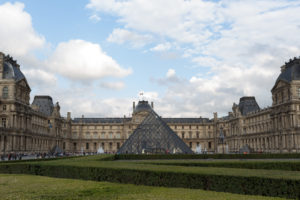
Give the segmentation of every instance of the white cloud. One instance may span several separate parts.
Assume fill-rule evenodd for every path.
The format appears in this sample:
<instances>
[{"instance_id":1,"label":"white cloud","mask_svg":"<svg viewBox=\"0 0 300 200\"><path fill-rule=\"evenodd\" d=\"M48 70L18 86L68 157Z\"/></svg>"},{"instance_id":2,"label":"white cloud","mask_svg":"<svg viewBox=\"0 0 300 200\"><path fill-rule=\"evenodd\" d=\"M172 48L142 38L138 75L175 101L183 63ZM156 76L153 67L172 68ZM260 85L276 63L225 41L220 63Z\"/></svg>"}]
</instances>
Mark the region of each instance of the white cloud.
<instances>
[{"instance_id":1,"label":"white cloud","mask_svg":"<svg viewBox=\"0 0 300 200\"><path fill-rule=\"evenodd\" d=\"M122 1L111 1L91 0L87 7L96 11L109 13L117 17L119 22L128 29L153 35L155 41L168 41L168 43L178 45L184 58L189 60L201 69L206 68L187 80L176 77L176 81L169 78L159 79L159 84L165 84L167 88L165 95L161 95L161 102L164 106L163 111L171 114L184 113L181 115L192 114L197 112L220 111L224 113L231 108L232 101L237 101L241 95L255 95L261 106L271 105L271 98L270 91L280 71L280 66L290 58L300 55L300 28L299 24L300 18L300 1L278 0L261 0L229 1L225 0L217 1L192 0L188 1L180 0L161 0L145 1L140 0ZM157 44L151 51L169 49L163 44ZM167 106L168 102L177 106Z\"/></svg>"},{"instance_id":2,"label":"white cloud","mask_svg":"<svg viewBox=\"0 0 300 200\"><path fill-rule=\"evenodd\" d=\"M23 57L29 53L29 52L43 47L45 43L44 37L38 34L34 29L32 23L31 15L24 11L24 4L17 2L13 4L11 3L7 3L0 5L0 50L7 54L10 54L18 57L19 58Z\"/></svg>"},{"instance_id":3,"label":"white cloud","mask_svg":"<svg viewBox=\"0 0 300 200\"><path fill-rule=\"evenodd\" d=\"M45 71L41 69L31 69L25 70L27 69L23 70L23 71L27 79L28 80L31 87L41 87L41 83L44 86L48 87L50 86L52 87L56 85L57 79L55 75L46 71Z\"/></svg>"},{"instance_id":4,"label":"white cloud","mask_svg":"<svg viewBox=\"0 0 300 200\"><path fill-rule=\"evenodd\" d=\"M102 19L96 14L94 14L90 16L89 19L94 22L96 23L100 21Z\"/></svg>"},{"instance_id":5,"label":"white cloud","mask_svg":"<svg viewBox=\"0 0 300 200\"><path fill-rule=\"evenodd\" d=\"M57 47L54 52L47 61L46 64L52 71L60 74L72 80L79 80L83 81L94 80L99 79L105 77L123 77L128 75L132 73L132 69L124 69L112 58L102 51L100 45L82 40L71 40L67 42L61 42Z\"/></svg>"},{"instance_id":6,"label":"white cloud","mask_svg":"<svg viewBox=\"0 0 300 200\"><path fill-rule=\"evenodd\" d=\"M171 45L171 44L167 42L168 43L159 44L149 50L151 51L155 51L159 52L166 51L170 50L172 46Z\"/></svg>"},{"instance_id":7,"label":"white cloud","mask_svg":"<svg viewBox=\"0 0 300 200\"><path fill-rule=\"evenodd\" d=\"M169 69L167 72L166 76L167 78L171 78L175 76L176 74L175 70L173 69Z\"/></svg>"},{"instance_id":8,"label":"white cloud","mask_svg":"<svg viewBox=\"0 0 300 200\"><path fill-rule=\"evenodd\" d=\"M120 90L124 88L125 86L124 82L103 82L99 85L104 88L116 90Z\"/></svg>"},{"instance_id":9,"label":"white cloud","mask_svg":"<svg viewBox=\"0 0 300 200\"><path fill-rule=\"evenodd\" d=\"M114 29L107 39L107 41L114 43L121 44L123 44L127 42L131 44L132 46L137 48L140 47L141 47L151 42L152 40L152 36L150 35L146 35L138 34L134 32L128 30L122 29L116 28L118 29Z\"/></svg>"}]
</instances>

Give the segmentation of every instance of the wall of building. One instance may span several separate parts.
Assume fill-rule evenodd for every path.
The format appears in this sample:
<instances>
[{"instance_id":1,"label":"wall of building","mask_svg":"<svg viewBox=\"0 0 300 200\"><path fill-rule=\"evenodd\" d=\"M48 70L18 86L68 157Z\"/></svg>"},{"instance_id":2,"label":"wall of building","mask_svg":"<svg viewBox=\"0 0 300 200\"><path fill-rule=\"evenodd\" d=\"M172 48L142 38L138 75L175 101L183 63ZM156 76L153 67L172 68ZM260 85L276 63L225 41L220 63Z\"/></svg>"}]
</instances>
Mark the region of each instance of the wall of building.
<instances>
[{"instance_id":1,"label":"wall of building","mask_svg":"<svg viewBox=\"0 0 300 200\"><path fill-rule=\"evenodd\" d=\"M76 118L72 120L70 112L68 118L64 118L60 116L60 108L58 104L53 105L53 112L49 115L40 112L39 108L35 105L29 105L30 88L25 78L20 80L8 79L3 79L3 62L10 59L0 52L0 154L6 154L11 152L30 153L38 153L49 152L54 146L58 146L66 152L71 153L88 153L97 152L100 147L107 153L115 153L130 136L147 115L146 111L136 112L134 103L133 108L133 114L131 118ZM287 81L278 79L272 89L272 106L264 109L261 109L246 113L236 104L233 105L232 111L226 117L218 117L216 112L213 119L184 118L180 119L165 119L171 129L194 151L201 146L201 150L206 152L217 153L229 152L238 153L243 147L248 146L254 153L265 152L277 153L292 152L300 152L300 80L295 80ZM4 94L3 87L8 87L8 94ZM224 136L222 140L220 134ZM14 60L12 64L16 64Z\"/></svg>"}]
</instances>

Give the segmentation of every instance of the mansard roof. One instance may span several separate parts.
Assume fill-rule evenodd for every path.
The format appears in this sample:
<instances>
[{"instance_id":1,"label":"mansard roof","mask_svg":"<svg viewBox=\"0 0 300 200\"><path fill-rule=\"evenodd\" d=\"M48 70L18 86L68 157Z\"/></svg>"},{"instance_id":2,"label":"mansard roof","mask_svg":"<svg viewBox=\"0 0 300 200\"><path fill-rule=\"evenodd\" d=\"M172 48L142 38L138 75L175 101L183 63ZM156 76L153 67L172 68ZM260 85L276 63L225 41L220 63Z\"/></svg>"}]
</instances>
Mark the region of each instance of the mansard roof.
<instances>
[{"instance_id":1,"label":"mansard roof","mask_svg":"<svg viewBox=\"0 0 300 200\"><path fill-rule=\"evenodd\" d=\"M121 123L131 121L131 118L73 118L75 119L71 121L74 123Z\"/></svg>"},{"instance_id":2,"label":"mansard roof","mask_svg":"<svg viewBox=\"0 0 300 200\"><path fill-rule=\"evenodd\" d=\"M167 123L180 123L191 124L196 123L194 124L199 123L203 123L212 122L207 118L161 118Z\"/></svg>"},{"instance_id":3,"label":"mansard roof","mask_svg":"<svg viewBox=\"0 0 300 200\"><path fill-rule=\"evenodd\" d=\"M17 67L8 62L4 62L3 77L3 79L14 79L15 81L19 81L23 79L25 79L25 78L24 74L20 71L19 67Z\"/></svg>"},{"instance_id":4,"label":"mansard roof","mask_svg":"<svg viewBox=\"0 0 300 200\"><path fill-rule=\"evenodd\" d=\"M254 96L246 96L248 97L244 97L240 98L240 101L238 107L239 105L239 109L242 115L247 115L248 113L260 110L260 108L256 101Z\"/></svg>"},{"instance_id":5,"label":"mansard roof","mask_svg":"<svg viewBox=\"0 0 300 200\"><path fill-rule=\"evenodd\" d=\"M117 153L124 154L135 154L148 153L146 152L153 153L183 153L188 154L186 153L192 154L192 151L178 136L166 123L165 121L152 110L143 121L135 130L129 138L125 142L121 147Z\"/></svg>"},{"instance_id":6,"label":"mansard roof","mask_svg":"<svg viewBox=\"0 0 300 200\"><path fill-rule=\"evenodd\" d=\"M38 107L38 111L41 113L42 113L47 116L51 116L52 113L54 108L53 102L51 97L49 96L35 96L32 105L34 105Z\"/></svg>"},{"instance_id":7,"label":"mansard roof","mask_svg":"<svg viewBox=\"0 0 300 200\"><path fill-rule=\"evenodd\" d=\"M285 81L289 83L293 80L300 80L300 58L294 58L293 60L289 59L291 60L283 66L282 67L282 71L278 78L277 79L275 85L280 80L281 80Z\"/></svg>"}]
</instances>

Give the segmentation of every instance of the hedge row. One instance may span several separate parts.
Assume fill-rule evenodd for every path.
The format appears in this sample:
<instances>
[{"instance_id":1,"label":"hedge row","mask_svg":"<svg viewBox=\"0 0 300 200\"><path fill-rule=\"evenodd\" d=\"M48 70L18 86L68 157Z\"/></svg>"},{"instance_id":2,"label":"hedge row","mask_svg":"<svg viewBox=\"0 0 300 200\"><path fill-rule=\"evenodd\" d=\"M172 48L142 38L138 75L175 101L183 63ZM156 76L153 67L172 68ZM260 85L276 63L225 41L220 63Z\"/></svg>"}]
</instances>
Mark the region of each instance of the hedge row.
<instances>
[{"instance_id":1,"label":"hedge row","mask_svg":"<svg viewBox=\"0 0 300 200\"><path fill-rule=\"evenodd\" d=\"M206 162L151 162L147 162L147 164L164 165L184 166L187 167L213 167L232 168L236 168L255 169L262 169L279 170L296 171L300 171L300 162L257 162L253 161L249 162L210 162L204 161Z\"/></svg>"},{"instance_id":2,"label":"hedge row","mask_svg":"<svg viewBox=\"0 0 300 200\"><path fill-rule=\"evenodd\" d=\"M59 160L68 159L82 157L84 156L63 156L65 157L61 157L45 158L30 159L22 160L10 160L2 161L1 160L0 165L2 164L13 163L18 163L31 162L44 161L48 161Z\"/></svg>"},{"instance_id":3,"label":"hedge row","mask_svg":"<svg viewBox=\"0 0 300 200\"><path fill-rule=\"evenodd\" d=\"M128 183L140 185L175 187L191 188L233 193L244 194L270 196L274 196L288 198L300 198L300 180L277 179L258 177L246 177L234 176L198 174L175 172L167 172L144 170L123 169L107 168L85 167L72 166L54 165L26 163L15 163L13 164L0 165L0 173L18 173L40 175L53 177L78 179L124 183Z\"/></svg>"},{"instance_id":4,"label":"hedge row","mask_svg":"<svg viewBox=\"0 0 300 200\"><path fill-rule=\"evenodd\" d=\"M291 153L289 154L152 154L148 155L144 154L116 154L114 157L115 160L138 160L157 159L288 159L286 158L295 159L300 159L300 154L298 153Z\"/></svg>"}]
</instances>

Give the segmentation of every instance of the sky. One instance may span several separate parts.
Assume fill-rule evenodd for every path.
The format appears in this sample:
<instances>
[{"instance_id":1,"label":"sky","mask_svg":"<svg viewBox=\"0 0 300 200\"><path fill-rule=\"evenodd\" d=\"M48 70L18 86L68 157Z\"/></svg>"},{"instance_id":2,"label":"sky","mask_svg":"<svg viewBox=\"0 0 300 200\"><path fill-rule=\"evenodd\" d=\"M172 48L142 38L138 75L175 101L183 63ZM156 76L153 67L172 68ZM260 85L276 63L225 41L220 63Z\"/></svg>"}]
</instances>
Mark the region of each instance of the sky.
<instances>
[{"instance_id":1,"label":"sky","mask_svg":"<svg viewBox=\"0 0 300 200\"><path fill-rule=\"evenodd\" d=\"M130 116L132 112L132 102L143 99L154 102L154 108L158 114L164 117L212 117L214 111L223 116L232 110L233 102L238 103L241 96L255 96L261 108L272 105L271 90L280 72L280 67L291 58L300 57L300 1L284 0L153 0L45 0L0 1L0 51L13 56L21 66L31 88L31 102L35 95L50 95L61 107L61 115L66 116L67 112L71 112L73 117L117 117ZM142 91L143 97L139 96Z\"/></svg>"}]
</instances>

